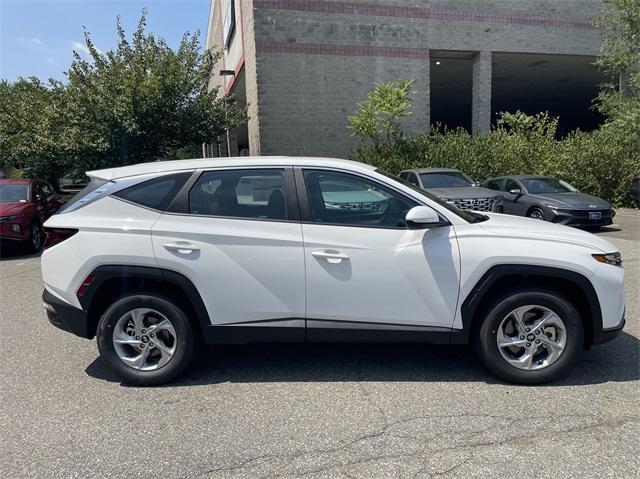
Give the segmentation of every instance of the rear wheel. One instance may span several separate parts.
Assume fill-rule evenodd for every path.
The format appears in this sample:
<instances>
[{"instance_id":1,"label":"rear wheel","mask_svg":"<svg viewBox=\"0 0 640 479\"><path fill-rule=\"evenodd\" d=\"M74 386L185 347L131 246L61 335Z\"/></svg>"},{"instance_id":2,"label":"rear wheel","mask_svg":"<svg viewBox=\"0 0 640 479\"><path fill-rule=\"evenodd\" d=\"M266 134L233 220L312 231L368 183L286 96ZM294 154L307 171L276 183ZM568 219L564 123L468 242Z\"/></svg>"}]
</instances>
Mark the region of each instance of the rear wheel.
<instances>
[{"instance_id":1,"label":"rear wheel","mask_svg":"<svg viewBox=\"0 0 640 479\"><path fill-rule=\"evenodd\" d=\"M502 379L512 382L529 384L544 383L555 379L568 371L575 362L582 348L584 335L583 325L579 314L573 305L563 297L548 291L538 290L515 292L504 297L489 308L485 319L476 335L476 349L481 359L488 369Z\"/></svg>"},{"instance_id":2,"label":"rear wheel","mask_svg":"<svg viewBox=\"0 0 640 479\"><path fill-rule=\"evenodd\" d=\"M142 294L121 298L104 313L98 325L97 334L98 346L101 356L110 368L116 372L125 382L140 385L155 385L165 383L174 379L188 367L195 355L196 343L192 326L185 314L177 305L159 296Z\"/></svg>"},{"instance_id":3,"label":"rear wheel","mask_svg":"<svg viewBox=\"0 0 640 479\"><path fill-rule=\"evenodd\" d=\"M542 209L538 207L533 208L528 211L527 216L533 219L542 220L544 220L544 213Z\"/></svg>"}]
</instances>

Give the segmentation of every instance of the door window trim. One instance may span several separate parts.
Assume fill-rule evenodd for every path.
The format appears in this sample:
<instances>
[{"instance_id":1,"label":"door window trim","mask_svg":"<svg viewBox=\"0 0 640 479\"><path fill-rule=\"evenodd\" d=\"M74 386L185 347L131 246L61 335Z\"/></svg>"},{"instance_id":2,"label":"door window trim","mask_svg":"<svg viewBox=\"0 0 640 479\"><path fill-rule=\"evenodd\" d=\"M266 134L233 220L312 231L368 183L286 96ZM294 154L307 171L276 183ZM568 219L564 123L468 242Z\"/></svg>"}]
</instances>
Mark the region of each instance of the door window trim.
<instances>
[{"instance_id":1,"label":"door window trim","mask_svg":"<svg viewBox=\"0 0 640 479\"><path fill-rule=\"evenodd\" d=\"M253 221L275 222L300 223L300 214L297 194L293 170L293 166L255 165L250 166L210 168L196 170L192 176L183 186L167 209L165 213L180 216ZM286 203L287 219L259 218L240 216L228 216L190 213L189 194L193 187L204 173L217 172L236 171L237 170L253 171L260 170L269 170L282 172L284 193Z\"/></svg>"},{"instance_id":2,"label":"door window trim","mask_svg":"<svg viewBox=\"0 0 640 479\"><path fill-rule=\"evenodd\" d=\"M309 195L304 176L304 171L326 171L350 175L358 177L379 186L384 189L392 191L399 196L414 204L419 205L431 206L389 185L369 176L354 171L331 167L320 167L312 166L306 167L294 166L295 183L298 195L298 200L300 207L300 216L302 224L334 226L360 228L385 229L400 231L408 230L408 227L399 227L383 225L360 224L331 222L320 222L313 219L310 203ZM438 215L442 218L442 216L438 211L434 209Z\"/></svg>"}]
</instances>

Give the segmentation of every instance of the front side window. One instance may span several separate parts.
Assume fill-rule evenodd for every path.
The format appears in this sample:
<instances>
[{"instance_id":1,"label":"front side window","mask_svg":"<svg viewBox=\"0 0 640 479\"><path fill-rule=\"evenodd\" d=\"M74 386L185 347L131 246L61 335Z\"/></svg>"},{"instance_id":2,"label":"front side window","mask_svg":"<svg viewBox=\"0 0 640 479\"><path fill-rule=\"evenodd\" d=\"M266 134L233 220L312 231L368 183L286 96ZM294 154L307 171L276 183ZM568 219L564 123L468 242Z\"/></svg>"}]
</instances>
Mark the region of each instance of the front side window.
<instances>
[{"instance_id":1,"label":"front side window","mask_svg":"<svg viewBox=\"0 0 640 479\"><path fill-rule=\"evenodd\" d=\"M416 186L420 187L421 186L415 173L410 173L407 178L407 182L408 181Z\"/></svg>"},{"instance_id":2,"label":"front side window","mask_svg":"<svg viewBox=\"0 0 640 479\"><path fill-rule=\"evenodd\" d=\"M189 209L191 214L229 217L284 220L288 218L287 212L283 171L275 169L239 170L211 171L202 174L189 193Z\"/></svg>"},{"instance_id":3,"label":"front side window","mask_svg":"<svg viewBox=\"0 0 640 479\"><path fill-rule=\"evenodd\" d=\"M486 187L493 190L497 190L497 191L501 190L501 186L502 180L491 180L486 183Z\"/></svg>"},{"instance_id":4,"label":"front side window","mask_svg":"<svg viewBox=\"0 0 640 479\"><path fill-rule=\"evenodd\" d=\"M571 193L579 191L575 187L564 181L556 178L544 177L539 178L525 179L522 180L523 185L527 190L531 194L558 193Z\"/></svg>"},{"instance_id":5,"label":"front side window","mask_svg":"<svg viewBox=\"0 0 640 479\"><path fill-rule=\"evenodd\" d=\"M42 191L45 196L47 199L51 198L54 194L53 190L50 184L46 183L41 183Z\"/></svg>"},{"instance_id":6,"label":"front side window","mask_svg":"<svg viewBox=\"0 0 640 479\"><path fill-rule=\"evenodd\" d=\"M304 170L305 183L308 191L312 220L317 222L344 225L399 228L405 226L405 215L412 207L417 206L416 202L370 180L357 176L345 173L317 170Z\"/></svg>"},{"instance_id":7,"label":"front side window","mask_svg":"<svg viewBox=\"0 0 640 479\"><path fill-rule=\"evenodd\" d=\"M505 191L509 192L512 190L517 189L521 189L521 187L516 181L512 179L508 179L505 184Z\"/></svg>"}]
</instances>

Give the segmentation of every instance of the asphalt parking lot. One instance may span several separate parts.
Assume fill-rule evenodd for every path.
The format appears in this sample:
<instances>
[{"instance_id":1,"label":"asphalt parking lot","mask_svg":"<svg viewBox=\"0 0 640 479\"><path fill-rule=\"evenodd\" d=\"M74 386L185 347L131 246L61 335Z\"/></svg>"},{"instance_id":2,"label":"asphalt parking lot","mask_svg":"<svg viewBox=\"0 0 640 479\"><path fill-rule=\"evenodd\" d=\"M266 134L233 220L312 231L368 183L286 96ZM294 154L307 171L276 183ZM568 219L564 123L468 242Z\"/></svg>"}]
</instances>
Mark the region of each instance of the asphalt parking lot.
<instances>
[{"instance_id":1,"label":"asphalt parking lot","mask_svg":"<svg viewBox=\"0 0 640 479\"><path fill-rule=\"evenodd\" d=\"M384 477L640 477L640 212L621 210L614 226L599 233L621 248L626 268L627 328L615 341L589 350L569 377L550 385L534 387L507 385L494 380L468 349L414 345L318 346L252 346L216 348L183 380L166 387L144 389L124 386L101 364L95 343L60 331L47 323L40 299L42 288L38 258L7 251L0 264L0 477L133 477L194 478L258 477L361 478Z\"/></svg>"}]
</instances>

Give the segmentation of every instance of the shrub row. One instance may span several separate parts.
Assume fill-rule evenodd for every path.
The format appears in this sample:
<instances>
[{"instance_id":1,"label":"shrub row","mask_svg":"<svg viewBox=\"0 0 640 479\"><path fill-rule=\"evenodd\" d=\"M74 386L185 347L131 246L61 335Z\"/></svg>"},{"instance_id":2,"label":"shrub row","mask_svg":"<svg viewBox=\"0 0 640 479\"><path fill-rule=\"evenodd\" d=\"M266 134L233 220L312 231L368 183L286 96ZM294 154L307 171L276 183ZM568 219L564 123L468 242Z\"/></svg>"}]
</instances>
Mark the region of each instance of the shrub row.
<instances>
[{"instance_id":1,"label":"shrub row","mask_svg":"<svg viewBox=\"0 0 640 479\"><path fill-rule=\"evenodd\" d=\"M460 169L479 182L491 177L516 174L531 174L555 176L566 180L581 191L601 197L616 206L631 206L628 191L632 178L640 172L640 146L637 141L623 136L610 129L604 128L591 132L575 131L561 140L555 139L555 121L543 119L533 127L521 130L499 126L488 135L472 136L464 129L448 130L438 128L411 138L400 138L393 142L374 145L361 144L351 154L352 159L371 164L393 173L409 168L426 167L443 167Z\"/></svg>"}]
</instances>

